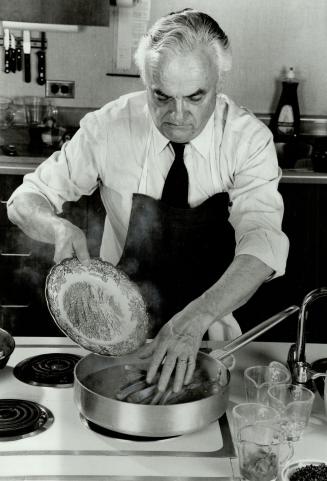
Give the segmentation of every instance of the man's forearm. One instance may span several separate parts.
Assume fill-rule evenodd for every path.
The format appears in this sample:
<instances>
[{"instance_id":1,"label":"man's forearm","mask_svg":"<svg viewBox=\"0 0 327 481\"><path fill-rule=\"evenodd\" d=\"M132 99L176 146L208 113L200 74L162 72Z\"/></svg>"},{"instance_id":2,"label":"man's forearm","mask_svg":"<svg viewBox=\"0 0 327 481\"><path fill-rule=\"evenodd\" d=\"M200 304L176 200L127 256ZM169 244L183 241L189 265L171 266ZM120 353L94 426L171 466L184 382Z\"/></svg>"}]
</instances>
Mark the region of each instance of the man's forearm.
<instances>
[{"instance_id":1,"label":"man's forearm","mask_svg":"<svg viewBox=\"0 0 327 481\"><path fill-rule=\"evenodd\" d=\"M273 272L273 270L257 258L250 255L240 255L235 257L232 263L219 280L201 296L190 303L185 309L188 310L190 307L194 319L198 318L201 323L203 328L204 333L216 319L220 319L245 304L252 296L260 286Z\"/></svg>"},{"instance_id":2,"label":"man's forearm","mask_svg":"<svg viewBox=\"0 0 327 481\"><path fill-rule=\"evenodd\" d=\"M53 244L55 243L54 227L57 222L61 221L55 214L49 203L40 195L31 193L22 193L16 196L13 202L8 207L8 216L11 222L20 227L23 232L30 237L36 240Z\"/></svg>"}]
</instances>

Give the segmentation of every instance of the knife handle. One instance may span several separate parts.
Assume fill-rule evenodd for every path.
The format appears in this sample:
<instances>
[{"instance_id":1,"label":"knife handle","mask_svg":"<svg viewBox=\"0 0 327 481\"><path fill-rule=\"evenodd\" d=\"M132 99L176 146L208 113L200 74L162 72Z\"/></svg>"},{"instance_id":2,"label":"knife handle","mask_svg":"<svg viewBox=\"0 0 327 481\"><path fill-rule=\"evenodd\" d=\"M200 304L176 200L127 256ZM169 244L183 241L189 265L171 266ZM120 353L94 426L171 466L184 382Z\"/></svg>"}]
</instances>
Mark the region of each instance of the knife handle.
<instances>
[{"instance_id":1,"label":"knife handle","mask_svg":"<svg viewBox=\"0 0 327 481\"><path fill-rule=\"evenodd\" d=\"M31 76L30 59L30 54L24 54L24 79L27 83L31 82Z\"/></svg>"},{"instance_id":2,"label":"knife handle","mask_svg":"<svg viewBox=\"0 0 327 481\"><path fill-rule=\"evenodd\" d=\"M22 69L22 50L19 46L16 50L16 65L17 71L21 71Z\"/></svg>"},{"instance_id":3,"label":"knife handle","mask_svg":"<svg viewBox=\"0 0 327 481\"><path fill-rule=\"evenodd\" d=\"M37 83L40 85L44 85L46 81L46 71L45 56L45 52L43 51L39 51L37 52L38 62L38 74Z\"/></svg>"},{"instance_id":4,"label":"knife handle","mask_svg":"<svg viewBox=\"0 0 327 481\"><path fill-rule=\"evenodd\" d=\"M11 51L10 62L10 69L12 73L15 73L16 71L16 49L12 49Z\"/></svg>"},{"instance_id":5,"label":"knife handle","mask_svg":"<svg viewBox=\"0 0 327 481\"><path fill-rule=\"evenodd\" d=\"M4 71L5 73L9 73L10 71L10 54L9 49L6 49L5 52L5 66Z\"/></svg>"}]
</instances>

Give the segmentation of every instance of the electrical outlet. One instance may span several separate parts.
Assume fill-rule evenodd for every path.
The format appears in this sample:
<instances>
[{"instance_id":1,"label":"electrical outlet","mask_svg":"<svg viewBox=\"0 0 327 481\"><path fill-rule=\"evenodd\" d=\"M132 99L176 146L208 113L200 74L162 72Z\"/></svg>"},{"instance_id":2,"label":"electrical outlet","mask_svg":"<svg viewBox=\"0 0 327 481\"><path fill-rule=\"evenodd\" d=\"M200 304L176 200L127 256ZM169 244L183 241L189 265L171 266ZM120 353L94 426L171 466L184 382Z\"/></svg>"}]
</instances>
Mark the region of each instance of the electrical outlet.
<instances>
[{"instance_id":1,"label":"electrical outlet","mask_svg":"<svg viewBox=\"0 0 327 481\"><path fill-rule=\"evenodd\" d=\"M46 80L45 93L46 97L61 98L75 98L75 81L50 80Z\"/></svg>"}]
</instances>

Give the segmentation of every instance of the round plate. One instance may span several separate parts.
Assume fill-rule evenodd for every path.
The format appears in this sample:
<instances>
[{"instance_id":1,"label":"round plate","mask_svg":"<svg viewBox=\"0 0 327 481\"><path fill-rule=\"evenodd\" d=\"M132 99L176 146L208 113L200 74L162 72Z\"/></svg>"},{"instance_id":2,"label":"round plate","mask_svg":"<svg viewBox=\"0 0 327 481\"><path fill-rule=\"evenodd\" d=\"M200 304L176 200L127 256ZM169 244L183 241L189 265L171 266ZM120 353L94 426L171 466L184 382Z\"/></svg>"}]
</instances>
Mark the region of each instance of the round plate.
<instances>
[{"instance_id":1,"label":"round plate","mask_svg":"<svg viewBox=\"0 0 327 481\"><path fill-rule=\"evenodd\" d=\"M148 316L143 298L136 284L131 281L125 273L108 262L97 259L92 259L89 266L83 266L76 257L64 260L53 267L47 277L45 291L49 311L59 328L69 337L78 344L95 353L107 355L122 355L132 352L144 343L147 337L148 329Z\"/></svg>"}]
</instances>

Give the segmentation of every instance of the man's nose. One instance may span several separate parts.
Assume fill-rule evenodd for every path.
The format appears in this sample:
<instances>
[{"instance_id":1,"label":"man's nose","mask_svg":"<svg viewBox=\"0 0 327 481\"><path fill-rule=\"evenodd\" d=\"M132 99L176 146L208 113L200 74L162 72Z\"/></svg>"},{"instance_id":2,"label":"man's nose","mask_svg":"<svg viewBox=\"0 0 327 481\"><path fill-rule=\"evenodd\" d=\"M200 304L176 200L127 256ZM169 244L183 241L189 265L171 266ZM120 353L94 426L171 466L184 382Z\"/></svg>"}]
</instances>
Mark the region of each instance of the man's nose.
<instances>
[{"instance_id":1,"label":"man's nose","mask_svg":"<svg viewBox=\"0 0 327 481\"><path fill-rule=\"evenodd\" d=\"M175 99L174 112L174 116L177 122L178 121L182 121L184 117L184 104L183 99Z\"/></svg>"}]
</instances>

